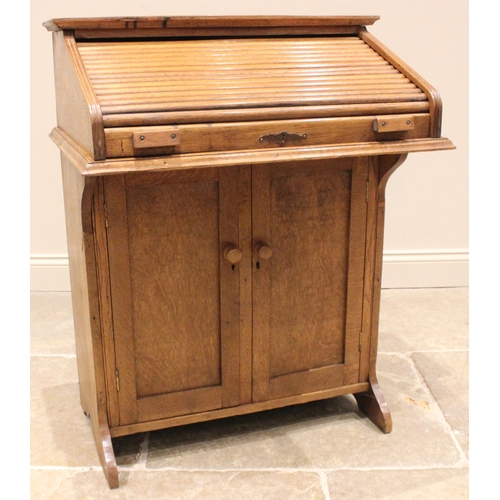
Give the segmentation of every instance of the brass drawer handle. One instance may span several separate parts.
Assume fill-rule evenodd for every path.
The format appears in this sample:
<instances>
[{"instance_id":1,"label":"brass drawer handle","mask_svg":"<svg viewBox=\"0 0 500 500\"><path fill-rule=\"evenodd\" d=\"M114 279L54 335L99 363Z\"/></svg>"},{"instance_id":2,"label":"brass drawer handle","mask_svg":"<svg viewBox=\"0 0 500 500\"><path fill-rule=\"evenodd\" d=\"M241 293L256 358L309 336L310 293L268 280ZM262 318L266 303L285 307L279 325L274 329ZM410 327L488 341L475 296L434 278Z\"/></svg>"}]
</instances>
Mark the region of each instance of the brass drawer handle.
<instances>
[{"instance_id":1,"label":"brass drawer handle","mask_svg":"<svg viewBox=\"0 0 500 500\"><path fill-rule=\"evenodd\" d=\"M285 145L289 141L294 141L303 140L307 138L307 134L301 134L289 133L284 131L277 134L270 134L259 137L259 142L264 142L272 144L277 144L281 146Z\"/></svg>"}]
</instances>

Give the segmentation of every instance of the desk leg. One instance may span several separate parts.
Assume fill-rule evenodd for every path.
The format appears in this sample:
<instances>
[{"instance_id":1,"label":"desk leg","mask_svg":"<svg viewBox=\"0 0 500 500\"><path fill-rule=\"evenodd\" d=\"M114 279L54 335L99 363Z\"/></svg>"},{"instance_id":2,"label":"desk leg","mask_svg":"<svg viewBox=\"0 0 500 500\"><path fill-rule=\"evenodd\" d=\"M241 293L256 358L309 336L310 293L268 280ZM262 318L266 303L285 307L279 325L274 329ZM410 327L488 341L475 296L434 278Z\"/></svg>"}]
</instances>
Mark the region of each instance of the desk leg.
<instances>
[{"instance_id":1,"label":"desk leg","mask_svg":"<svg viewBox=\"0 0 500 500\"><path fill-rule=\"evenodd\" d=\"M380 387L375 376L370 376L369 379L370 387L369 391L362 393L354 394L360 410L378 427L385 433L390 433L392 429L392 420L389 409L381 391Z\"/></svg>"},{"instance_id":2,"label":"desk leg","mask_svg":"<svg viewBox=\"0 0 500 500\"><path fill-rule=\"evenodd\" d=\"M85 414L90 417L96 447L98 455L102 468L110 489L114 489L119 487L118 472L109 427L102 415L101 418L94 418L92 414L91 415Z\"/></svg>"}]
</instances>

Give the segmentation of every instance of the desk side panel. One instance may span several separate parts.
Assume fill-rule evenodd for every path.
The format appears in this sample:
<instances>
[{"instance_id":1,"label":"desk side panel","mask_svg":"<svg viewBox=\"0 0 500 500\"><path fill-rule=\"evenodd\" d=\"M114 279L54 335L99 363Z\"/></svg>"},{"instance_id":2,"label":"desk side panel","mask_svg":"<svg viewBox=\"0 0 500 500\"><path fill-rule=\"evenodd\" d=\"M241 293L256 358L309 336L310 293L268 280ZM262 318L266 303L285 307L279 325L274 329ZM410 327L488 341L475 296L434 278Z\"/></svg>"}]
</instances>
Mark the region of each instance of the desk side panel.
<instances>
[{"instance_id":1,"label":"desk side panel","mask_svg":"<svg viewBox=\"0 0 500 500\"><path fill-rule=\"evenodd\" d=\"M72 35L61 32L53 33L54 71L56 93L57 125L69 136L87 153L96 160L105 158L102 153L104 149L104 134L102 124L102 117L99 106L94 102L94 96L90 86L86 84L86 74L79 62L79 55Z\"/></svg>"},{"instance_id":2,"label":"desk side panel","mask_svg":"<svg viewBox=\"0 0 500 500\"><path fill-rule=\"evenodd\" d=\"M85 179L65 156L61 156L68 250L70 266L70 274L77 360L81 402L84 411L90 418L99 458L110 487L118 487L118 477L107 417L100 315L98 297L96 267L92 229L92 200L96 184L96 179Z\"/></svg>"}]
</instances>

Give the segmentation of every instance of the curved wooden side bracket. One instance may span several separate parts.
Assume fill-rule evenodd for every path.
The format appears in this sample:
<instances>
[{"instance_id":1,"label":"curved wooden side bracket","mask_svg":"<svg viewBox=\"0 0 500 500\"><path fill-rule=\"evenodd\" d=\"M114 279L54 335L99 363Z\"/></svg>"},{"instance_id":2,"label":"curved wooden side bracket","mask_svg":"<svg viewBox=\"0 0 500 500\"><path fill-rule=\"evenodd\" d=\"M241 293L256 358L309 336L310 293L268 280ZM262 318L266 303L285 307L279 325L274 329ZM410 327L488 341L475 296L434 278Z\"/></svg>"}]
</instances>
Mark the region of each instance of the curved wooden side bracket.
<instances>
[{"instance_id":1,"label":"curved wooden side bracket","mask_svg":"<svg viewBox=\"0 0 500 500\"><path fill-rule=\"evenodd\" d=\"M380 389L376 376L370 375L369 377L370 389L366 392L354 394L360 410L380 429L385 433L390 433L392 429L392 420L389 409Z\"/></svg>"},{"instance_id":2,"label":"curved wooden side bracket","mask_svg":"<svg viewBox=\"0 0 500 500\"><path fill-rule=\"evenodd\" d=\"M374 234L374 281L372 295L371 326L368 367L368 380L370 387L368 391L360 393L354 395L362 412L366 414L371 421L385 433L389 433L392 428L392 420L389 410L377 381L376 372L376 363L378 344L378 330L380 305L381 283L383 252L384 221L385 211L385 193L388 180L398 167L406 160L407 154L396 154L382 155L378 157L377 202L377 209Z\"/></svg>"},{"instance_id":3,"label":"curved wooden side bracket","mask_svg":"<svg viewBox=\"0 0 500 500\"><path fill-rule=\"evenodd\" d=\"M390 177L395 171L407 158L408 154L404 154L386 155L379 157L378 196L379 204L385 201L385 191L387 183Z\"/></svg>"}]
</instances>

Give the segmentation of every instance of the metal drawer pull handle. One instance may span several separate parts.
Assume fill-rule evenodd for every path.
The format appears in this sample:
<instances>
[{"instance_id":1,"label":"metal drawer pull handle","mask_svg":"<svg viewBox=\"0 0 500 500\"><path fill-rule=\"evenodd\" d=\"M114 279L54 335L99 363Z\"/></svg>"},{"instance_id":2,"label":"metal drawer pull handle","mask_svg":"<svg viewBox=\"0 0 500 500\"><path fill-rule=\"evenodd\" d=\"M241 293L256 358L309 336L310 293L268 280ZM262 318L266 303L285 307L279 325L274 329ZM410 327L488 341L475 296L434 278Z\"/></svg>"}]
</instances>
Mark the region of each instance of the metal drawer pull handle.
<instances>
[{"instance_id":1,"label":"metal drawer pull handle","mask_svg":"<svg viewBox=\"0 0 500 500\"><path fill-rule=\"evenodd\" d=\"M285 132L284 131L277 134L271 134L262 136L259 138L259 142L266 142L272 144L277 144L281 146L285 145L286 142L293 141L303 140L307 138L307 134L301 134L303 135L298 134Z\"/></svg>"}]
</instances>

